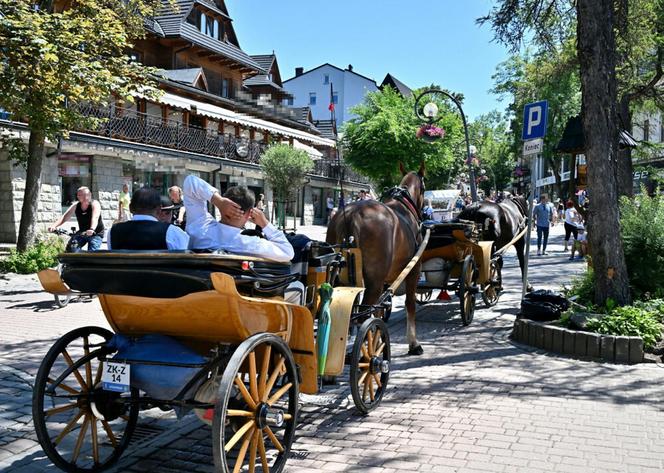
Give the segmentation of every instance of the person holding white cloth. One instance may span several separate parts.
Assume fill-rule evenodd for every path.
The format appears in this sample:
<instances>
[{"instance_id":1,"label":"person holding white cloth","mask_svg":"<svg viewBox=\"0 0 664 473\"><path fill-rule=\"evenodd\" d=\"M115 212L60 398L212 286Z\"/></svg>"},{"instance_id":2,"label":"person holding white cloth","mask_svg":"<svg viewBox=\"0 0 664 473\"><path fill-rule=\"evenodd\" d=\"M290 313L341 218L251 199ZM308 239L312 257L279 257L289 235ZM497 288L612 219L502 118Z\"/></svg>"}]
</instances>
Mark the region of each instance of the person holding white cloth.
<instances>
[{"instance_id":1,"label":"person holding white cloth","mask_svg":"<svg viewBox=\"0 0 664 473\"><path fill-rule=\"evenodd\" d=\"M222 197L216 188L196 176L190 175L184 181L183 189L187 220L186 232L190 235L190 249L224 250L232 253L260 257L279 262L288 262L294 257L294 250L284 234L269 223L263 212L254 207L255 199L253 192L244 187L232 187ZM265 239L241 234L243 226L249 220L261 227ZM208 200L221 212L221 222L217 221L207 210Z\"/></svg>"}]
</instances>

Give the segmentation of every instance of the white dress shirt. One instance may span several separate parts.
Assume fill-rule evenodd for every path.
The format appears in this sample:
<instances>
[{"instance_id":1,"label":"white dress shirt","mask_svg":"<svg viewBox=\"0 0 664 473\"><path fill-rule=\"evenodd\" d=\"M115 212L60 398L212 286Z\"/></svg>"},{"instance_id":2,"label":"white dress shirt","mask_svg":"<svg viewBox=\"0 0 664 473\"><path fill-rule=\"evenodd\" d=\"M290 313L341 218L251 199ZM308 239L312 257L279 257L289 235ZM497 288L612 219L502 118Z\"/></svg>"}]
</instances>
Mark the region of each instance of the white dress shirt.
<instances>
[{"instance_id":1,"label":"white dress shirt","mask_svg":"<svg viewBox=\"0 0 664 473\"><path fill-rule=\"evenodd\" d=\"M188 249L189 242L190 238L188 234L180 228L170 224L166 233L166 241L168 250L184 250ZM131 221L158 221L158 219L150 215L133 215ZM111 228L107 232L107 247L109 251L112 250L111 241Z\"/></svg>"},{"instance_id":2,"label":"white dress shirt","mask_svg":"<svg viewBox=\"0 0 664 473\"><path fill-rule=\"evenodd\" d=\"M262 229L265 239L241 234L241 229L218 222L207 210L207 203L217 191L214 187L196 176L190 175L185 179L183 187L184 201L187 217L186 231L190 237L190 249L202 249L223 250L233 253L261 257L280 262L288 262L294 257L294 249L283 233L270 224Z\"/></svg>"}]
</instances>

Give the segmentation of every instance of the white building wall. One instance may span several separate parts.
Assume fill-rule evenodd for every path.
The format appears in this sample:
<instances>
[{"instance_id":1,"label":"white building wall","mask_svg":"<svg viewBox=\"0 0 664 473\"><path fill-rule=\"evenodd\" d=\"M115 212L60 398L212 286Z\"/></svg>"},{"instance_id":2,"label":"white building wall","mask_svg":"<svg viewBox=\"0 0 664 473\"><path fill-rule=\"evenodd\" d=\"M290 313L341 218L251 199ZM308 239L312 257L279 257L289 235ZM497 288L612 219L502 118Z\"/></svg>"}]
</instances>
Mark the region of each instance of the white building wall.
<instances>
[{"instance_id":1,"label":"white building wall","mask_svg":"<svg viewBox=\"0 0 664 473\"><path fill-rule=\"evenodd\" d=\"M633 118L632 123L633 124L632 135L637 141L643 141L645 137L645 130L646 120L649 130L648 142L653 143L660 143L664 142L662 134L664 134L663 127L663 120L664 118L662 112L655 112L653 113L636 113Z\"/></svg>"},{"instance_id":2,"label":"white building wall","mask_svg":"<svg viewBox=\"0 0 664 473\"><path fill-rule=\"evenodd\" d=\"M324 81L327 74L334 90L338 95L338 102L336 106L336 121L340 125L353 116L348 113L348 109L362 102L367 92L378 90L375 82L346 70L341 70L328 64L319 68L307 72L284 83L284 88L293 95L293 107L299 107L310 106L314 120L325 120L330 118L329 106L330 100L330 84ZM310 96L311 92L316 93L316 106L310 105Z\"/></svg>"}]
</instances>

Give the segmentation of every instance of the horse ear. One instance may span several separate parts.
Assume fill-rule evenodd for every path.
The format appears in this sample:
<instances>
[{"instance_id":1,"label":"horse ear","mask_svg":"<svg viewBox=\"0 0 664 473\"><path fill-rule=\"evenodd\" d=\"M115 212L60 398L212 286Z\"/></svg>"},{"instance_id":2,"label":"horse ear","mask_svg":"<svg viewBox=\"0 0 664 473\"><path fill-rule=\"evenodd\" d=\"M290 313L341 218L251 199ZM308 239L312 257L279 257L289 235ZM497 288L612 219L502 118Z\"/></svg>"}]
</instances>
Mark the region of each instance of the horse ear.
<instances>
[{"instance_id":1,"label":"horse ear","mask_svg":"<svg viewBox=\"0 0 664 473\"><path fill-rule=\"evenodd\" d=\"M407 171L404 166L402 162L400 160L399 165L399 169L403 177L404 176L407 174Z\"/></svg>"},{"instance_id":2,"label":"horse ear","mask_svg":"<svg viewBox=\"0 0 664 473\"><path fill-rule=\"evenodd\" d=\"M425 161L423 160L422 159L418 173L421 177L425 177L426 175Z\"/></svg>"}]
</instances>

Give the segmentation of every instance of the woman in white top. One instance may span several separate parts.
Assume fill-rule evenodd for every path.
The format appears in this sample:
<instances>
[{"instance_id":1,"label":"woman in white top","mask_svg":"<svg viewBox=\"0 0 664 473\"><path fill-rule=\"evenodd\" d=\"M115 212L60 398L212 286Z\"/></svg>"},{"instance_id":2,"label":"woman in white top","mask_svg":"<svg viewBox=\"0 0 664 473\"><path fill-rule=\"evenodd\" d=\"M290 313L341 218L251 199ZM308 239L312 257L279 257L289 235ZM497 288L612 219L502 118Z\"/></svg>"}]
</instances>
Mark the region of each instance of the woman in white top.
<instances>
[{"instance_id":1,"label":"woman in white top","mask_svg":"<svg viewBox=\"0 0 664 473\"><path fill-rule=\"evenodd\" d=\"M564 251L568 251L568 242L572 234L575 240L578 238L578 234L577 225L582 220L580 215L575 208L573 201L569 200L566 205L564 226L565 230L565 241L564 239L565 246Z\"/></svg>"}]
</instances>

